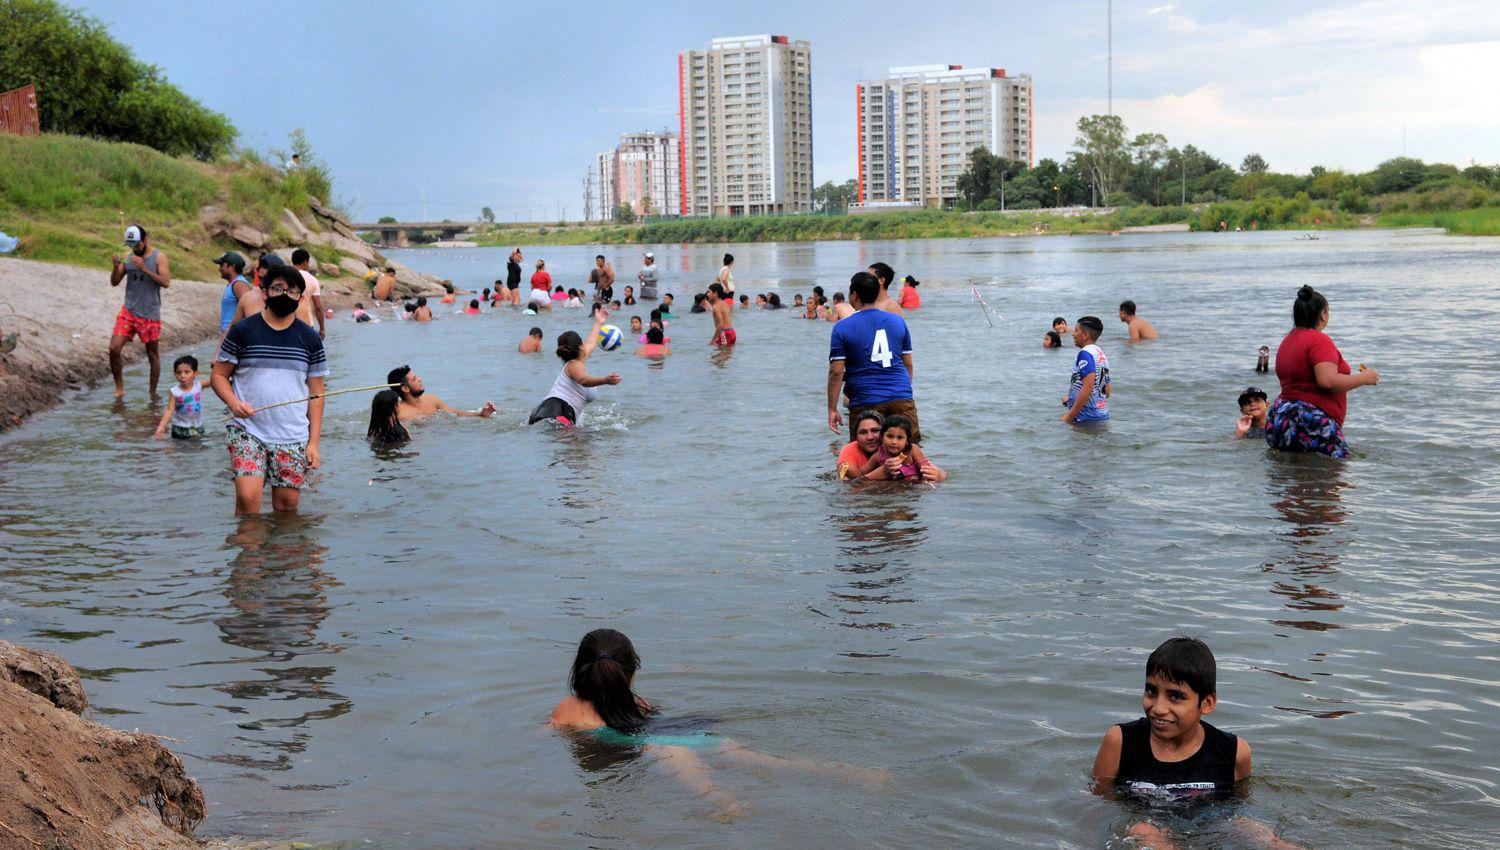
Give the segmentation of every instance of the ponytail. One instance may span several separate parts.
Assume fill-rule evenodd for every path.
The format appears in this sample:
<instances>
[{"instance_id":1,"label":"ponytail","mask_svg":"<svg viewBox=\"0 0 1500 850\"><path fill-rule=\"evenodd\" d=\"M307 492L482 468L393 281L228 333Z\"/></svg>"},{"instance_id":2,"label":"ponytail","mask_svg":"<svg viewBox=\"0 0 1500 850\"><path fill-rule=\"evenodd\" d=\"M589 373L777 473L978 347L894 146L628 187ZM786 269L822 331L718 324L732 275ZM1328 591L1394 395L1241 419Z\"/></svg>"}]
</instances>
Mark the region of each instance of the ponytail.
<instances>
[{"instance_id":1,"label":"ponytail","mask_svg":"<svg viewBox=\"0 0 1500 850\"><path fill-rule=\"evenodd\" d=\"M576 331L567 331L559 336L556 351L557 356L565 362L576 359L581 355L582 337Z\"/></svg>"},{"instance_id":2,"label":"ponytail","mask_svg":"<svg viewBox=\"0 0 1500 850\"><path fill-rule=\"evenodd\" d=\"M1294 326L1298 328L1316 329L1322 318L1322 314L1328 310L1328 303L1325 297L1309 285L1304 285L1299 290L1293 306Z\"/></svg>"},{"instance_id":3,"label":"ponytail","mask_svg":"<svg viewBox=\"0 0 1500 850\"><path fill-rule=\"evenodd\" d=\"M571 689L576 696L590 703L608 727L627 734L641 731L648 719L631 687L632 678L639 667L639 659L628 637L613 629L598 629L587 634L580 643L571 672Z\"/></svg>"}]
</instances>

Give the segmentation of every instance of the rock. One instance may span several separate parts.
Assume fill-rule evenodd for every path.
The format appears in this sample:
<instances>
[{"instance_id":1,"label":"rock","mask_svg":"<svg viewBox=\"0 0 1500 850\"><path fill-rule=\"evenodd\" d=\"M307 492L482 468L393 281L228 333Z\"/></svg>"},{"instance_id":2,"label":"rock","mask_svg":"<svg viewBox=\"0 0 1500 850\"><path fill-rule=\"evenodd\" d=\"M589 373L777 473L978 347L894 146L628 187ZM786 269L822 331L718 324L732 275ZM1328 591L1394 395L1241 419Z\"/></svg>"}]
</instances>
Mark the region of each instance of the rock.
<instances>
[{"instance_id":1,"label":"rock","mask_svg":"<svg viewBox=\"0 0 1500 850\"><path fill-rule=\"evenodd\" d=\"M319 199L313 196L309 196L309 205L313 211L322 217L332 222L341 223L347 228L350 224L349 220L342 214L333 208L326 205Z\"/></svg>"},{"instance_id":2,"label":"rock","mask_svg":"<svg viewBox=\"0 0 1500 850\"><path fill-rule=\"evenodd\" d=\"M180 760L150 734L118 732L70 713L15 683L0 680L0 717L9 718L0 728L0 825L0 847L88 850L114 850L125 847L159 850L197 850L193 830L207 812L202 792L186 772Z\"/></svg>"},{"instance_id":3,"label":"rock","mask_svg":"<svg viewBox=\"0 0 1500 850\"><path fill-rule=\"evenodd\" d=\"M339 261L339 268L348 273L362 278L368 272L370 267L360 261L353 258L345 257Z\"/></svg>"},{"instance_id":4,"label":"rock","mask_svg":"<svg viewBox=\"0 0 1500 850\"><path fill-rule=\"evenodd\" d=\"M0 640L0 681L11 682L47 700L57 707L80 715L89 704L79 676L69 664L57 655L23 647Z\"/></svg>"},{"instance_id":5,"label":"rock","mask_svg":"<svg viewBox=\"0 0 1500 850\"><path fill-rule=\"evenodd\" d=\"M305 243L311 237L308 229L300 220L292 210L283 208L282 223L286 225L291 234L293 242L298 244Z\"/></svg>"},{"instance_id":6,"label":"rock","mask_svg":"<svg viewBox=\"0 0 1500 850\"><path fill-rule=\"evenodd\" d=\"M345 254L351 255L364 261L371 266L378 265L381 261L372 246L362 240L348 237L336 232L327 232L319 234L312 234L311 240L334 248Z\"/></svg>"},{"instance_id":7,"label":"rock","mask_svg":"<svg viewBox=\"0 0 1500 850\"><path fill-rule=\"evenodd\" d=\"M269 238L267 234L245 225L232 225L226 232L229 237L242 245L252 249L266 249L269 244Z\"/></svg>"},{"instance_id":8,"label":"rock","mask_svg":"<svg viewBox=\"0 0 1500 850\"><path fill-rule=\"evenodd\" d=\"M387 259L386 265L392 267L395 271L397 283L396 294L400 297L405 298L420 295L430 295L444 293L443 280L432 275L418 272L400 263Z\"/></svg>"}]
</instances>

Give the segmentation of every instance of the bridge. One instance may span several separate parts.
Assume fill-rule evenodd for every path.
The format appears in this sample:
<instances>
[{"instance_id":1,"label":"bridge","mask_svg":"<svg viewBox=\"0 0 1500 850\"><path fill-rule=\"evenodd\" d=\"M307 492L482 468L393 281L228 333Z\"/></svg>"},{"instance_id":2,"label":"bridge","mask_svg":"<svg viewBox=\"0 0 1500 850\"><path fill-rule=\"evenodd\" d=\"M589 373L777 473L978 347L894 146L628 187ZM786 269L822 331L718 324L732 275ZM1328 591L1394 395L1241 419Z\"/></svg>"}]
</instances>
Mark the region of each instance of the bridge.
<instances>
[{"instance_id":1,"label":"bridge","mask_svg":"<svg viewBox=\"0 0 1500 850\"><path fill-rule=\"evenodd\" d=\"M382 245L390 247L406 247L409 243L408 234L412 232L438 232L442 240L451 240L460 235L472 232L481 227L482 222L465 222L444 221L440 222L390 222L354 223L349 226L356 232L370 232L379 233Z\"/></svg>"}]
</instances>

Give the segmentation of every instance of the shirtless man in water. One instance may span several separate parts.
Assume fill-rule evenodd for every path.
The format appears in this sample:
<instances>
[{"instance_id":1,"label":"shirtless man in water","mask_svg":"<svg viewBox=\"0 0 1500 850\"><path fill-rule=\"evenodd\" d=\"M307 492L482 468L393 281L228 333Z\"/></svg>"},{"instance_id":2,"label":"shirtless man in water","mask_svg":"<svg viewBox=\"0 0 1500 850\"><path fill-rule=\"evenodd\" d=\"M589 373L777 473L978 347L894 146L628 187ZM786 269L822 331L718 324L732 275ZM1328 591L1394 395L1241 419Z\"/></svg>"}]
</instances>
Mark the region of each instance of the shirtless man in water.
<instances>
[{"instance_id":1,"label":"shirtless man in water","mask_svg":"<svg viewBox=\"0 0 1500 850\"><path fill-rule=\"evenodd\" d=\"M1121 321L1127 324L1128 328L1130 341L1151 340L1158 340L1158 334L1153 325L1143 318L1136 316L1136 304L1131 300L1126 300L1119 305L1119 317Z\"/></svg>"},{"instance_id":2,"label":"shirtless man in water","mask_svg":"<svg viewBox=\"0 0 1500 850\"><path fill-rule=\"evenodd\" d=\"M876 309L882 310L900 316L904 316L904 312L897 301L890 296L889 287L894 278L894 271L889 265L882 262L878 262L869 266L867 271L878 279L880 284L880 295L874 305Z\"/></svg>"},{"instance_id":3,"label":"shirtless man in water","mask_svg":"<svg viewBox=\"0 0 1500 850\"><path fill-rule=\"evenodd\" d=\"M726 291L722 284L716 282L708 288L707 298L714 318L715 332L710 344L717 346L734 346L737 341L737 334L732 325L731 309Z\"/></svg>"},{"instance_id":4,"label":"shirtless man in water","mask_svg":"<svg viewBox=\"0 0 1500 850\"><path fill-rule=\"evenodd\" d=\"M395 269L387 265L383 274L378 277L373 288L373 297L376 302L386 302L392 300L396 283Z\"/></svg>"},{"instance_id":5,"label":"shirtless man in water","mask_svg":"<svg viewBox=\"0 0 1500 850\"><path fill-rule=\"evenodd\" d=\"M425 418L441 411L464 417L478 416L487 418L493 415L497 410L496 406L488 400L480 410L461 410L452 408L436 396L427 395L421 379L412 372L409 366L403 366L391 371L388 375L388 384L392 384L400 396L398 404L398 419L402 422Z\"/></svg>"}]
</instances>

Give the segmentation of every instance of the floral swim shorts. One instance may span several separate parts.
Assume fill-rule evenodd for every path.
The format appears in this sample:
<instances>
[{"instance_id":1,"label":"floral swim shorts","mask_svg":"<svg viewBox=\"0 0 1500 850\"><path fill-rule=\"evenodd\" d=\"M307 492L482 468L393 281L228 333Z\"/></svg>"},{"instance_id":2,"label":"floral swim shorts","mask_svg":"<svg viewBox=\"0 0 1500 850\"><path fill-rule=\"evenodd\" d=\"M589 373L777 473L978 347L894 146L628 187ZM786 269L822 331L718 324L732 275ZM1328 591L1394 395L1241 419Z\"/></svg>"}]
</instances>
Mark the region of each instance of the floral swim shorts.
<instances>
[{"instance_id":1,"label":"floral swim shorts","mask_svg":"<svg viewBox=\"0 0 1500 850\"><path fill-rule=\"evenodd\" d=\"M240 427L229 425L227 429L227 444L231 460L231 466L235 477L262 477L274 488L286 488L301 489L305 482L307 468L306 443L274 444L264 443Z\"/></svg>"},{"instance_id":2,"label":"floral swim shorts","mask_svg":"<svg viewBox=\"0 0 1500 850\"><path fill-rule=\"evenodd\" d=\"M122 307L118 314L113 331L114 336L123 336L127 341L134 337L138 337L142 343L147 344L159 341L162 331L162 324L160 320L153 320L139 317L126 308Z\"/></svg>"},{"instance_id":3,"label":"floral swim shorts","mask_svg":"<svg viewBox=\"0 0 1500 850\"><path fill-rule=\"evenodd\" d=\"M1295 452L1320 453L1335 458L1346 458L1348 454L1346 441L1340 425L1315 405L1302 401L1278 399L1269 412L1266 433L1266 442L1271 448Z\"/></svg>"}]
</instances>

